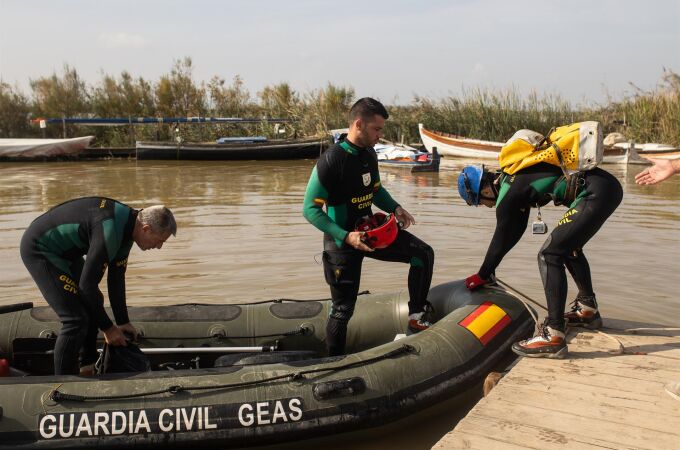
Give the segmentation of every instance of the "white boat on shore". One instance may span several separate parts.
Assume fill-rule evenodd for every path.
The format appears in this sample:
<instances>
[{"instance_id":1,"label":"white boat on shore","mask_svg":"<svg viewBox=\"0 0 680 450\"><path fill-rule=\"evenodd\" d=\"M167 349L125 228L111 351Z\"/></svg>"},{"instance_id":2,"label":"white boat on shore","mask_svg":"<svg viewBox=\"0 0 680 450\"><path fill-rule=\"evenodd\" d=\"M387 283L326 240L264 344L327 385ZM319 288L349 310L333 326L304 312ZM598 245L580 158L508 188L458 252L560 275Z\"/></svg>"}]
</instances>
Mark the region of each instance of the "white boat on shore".
<instances>
[{"instance_id":1,"label":"white boat on shore","mask_svg":"<svg viewBox=\"0 0 680 450\"><path fill-rule=\"evenodd\" d=\"M0 139L0 160L27 160L52 159L73 157L78 155L86 149L95 136L85 136L81 137L68 139Z\"/></svg>"},{"instance_id":2,"label":"white boat on shore","mask_svg":"<svg viewBox=\"0 0 680 450\"><path fill-rule=\"evenodd\" d=\"M431 153L434 147L443 157L455 157L475 159L490 159L497 160L501 149L506 143L471 139L456 135L443 132L430 130L419 124L419 131L421 139L426 149ZM629 144L616 144L604 148L603 164L612 164L645 163L644 159L640 158L643 154L641 147L635 146L631 152Z\"/></svg>"}]
</instances>

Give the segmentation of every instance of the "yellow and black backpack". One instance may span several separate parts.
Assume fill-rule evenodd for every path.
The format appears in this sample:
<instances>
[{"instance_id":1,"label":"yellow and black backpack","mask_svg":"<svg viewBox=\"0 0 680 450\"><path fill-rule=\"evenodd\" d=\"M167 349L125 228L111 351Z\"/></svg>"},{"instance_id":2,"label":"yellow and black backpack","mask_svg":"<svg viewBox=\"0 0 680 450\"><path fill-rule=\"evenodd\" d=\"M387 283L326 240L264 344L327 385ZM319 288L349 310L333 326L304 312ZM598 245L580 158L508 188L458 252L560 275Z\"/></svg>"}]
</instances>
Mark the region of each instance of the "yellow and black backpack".
<instances>
[{"instance_id":1,"label":"yellow and black backpack","mask_svg":"<svg viewBox=\"0 0 680 450\"><path fill-rule=\"evenodd\" d=\"M556 181L555 185L566 179L566 189L564 202L568 204L575 198L584 182L583 172L593 169L603 160L603 133L599 122L593 121L585 121L554 128L545 136L534 131L525 129L517 131L502 148L499 157L499 162L502 172L512 175L525 168L542 162L552 164L561 168L564 175Z\"/></svg>"}]
</instances>

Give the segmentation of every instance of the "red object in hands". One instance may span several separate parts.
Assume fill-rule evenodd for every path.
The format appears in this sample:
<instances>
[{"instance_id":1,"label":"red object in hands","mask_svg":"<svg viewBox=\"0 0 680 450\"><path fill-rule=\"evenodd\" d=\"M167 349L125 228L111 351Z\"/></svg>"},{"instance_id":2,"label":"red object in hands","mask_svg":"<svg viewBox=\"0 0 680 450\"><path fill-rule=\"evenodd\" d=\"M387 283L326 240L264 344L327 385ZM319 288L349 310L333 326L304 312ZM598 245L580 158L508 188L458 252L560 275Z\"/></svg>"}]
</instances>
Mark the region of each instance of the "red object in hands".
<instances>
[{"instance_id":1,"label":"red object in hands","mask_svg":"<svg viewBox=\"0 0 680 450\"><path fill-rule=\"evenodd\" d=\"M9 364L8 360L3 358L1 359L0 360L0 377L6 377L10 375Z\"/></svg>"},{"instance_id":2,"label":"red object in hands","mask_svg":"<svg viewBox=\"0 0 680 450\"><path fill-rule=\"evenodd\" d=\"M385 248L391 244L396 239L398 232L398 225L394 214L386 215L382 213L375 213L377 214L360 219L356 226L355 231L360 231L365 232L363 242L370 247L380 249Z\"/></svg>"},{"instance_id":3,"label":"red object in hands","mask_svg":"<svg viewBox=\"0 0 680 450\"><path fill-rule=\"evenodd\" d=\"M466 278L465 283L466 287L470 290L474 290L488 283L488 281L480 277L478 273L473 275Z\"/></svg>"}]
</instances>

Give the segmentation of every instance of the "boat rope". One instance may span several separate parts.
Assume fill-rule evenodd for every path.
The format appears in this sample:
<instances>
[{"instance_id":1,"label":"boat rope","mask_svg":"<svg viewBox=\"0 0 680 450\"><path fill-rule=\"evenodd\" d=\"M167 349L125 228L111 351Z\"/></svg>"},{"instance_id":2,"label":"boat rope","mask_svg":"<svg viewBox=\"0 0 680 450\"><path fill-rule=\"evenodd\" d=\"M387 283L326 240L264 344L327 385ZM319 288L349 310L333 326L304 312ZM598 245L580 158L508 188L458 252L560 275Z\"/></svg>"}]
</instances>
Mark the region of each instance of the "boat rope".
<instances>
[{"instance_id":1,"label":"boat rope","mask_svg":"<svg viewBox=\"0 0 680 450\"><path fill-rule=\"evenodd\" d=\"M519 300L520 300L527 310L534 321L537 326L539 322L537 314L527 304L521 297L523 297L533 303L547 311L547 308L537 302L519 291L513 288L497 278L495 278L496 282L502 286L502 287L491 285L487 285L488 288L501 291L501 292L513 294Z\"/></svg>"},{"instance_id":2,"label":"boat rope","mask_svg":"<svg viewBox=\"0 0 680 450\"><path fill-rule=\"evenodd\" d=\"M523 297L530 302L547 312L548 308L542 304L532 299L532 298L511 286L498 278L496 278L496 281L503 287L518 294Z\"/></svg>"},{"instance_id":3,"label":"boat rope","mask_svg":"<svg viewBox=\"0 0 680 450\"><path fill-rule=\"evenodd\" d=\"M353 362L338 366L328 367L324 367L279 375L257 380L206 386L190 386L174 385L158 390L129 394L102 396L90 396L73 394L61 392L56 388L50 393L49 398L56 402L67 401L83 402L92 401L112 400L127 399L152 396L166 393L175 394L186 391L198 391L247 387L288 379L291 381L297 381L304 380L306 375L323 372L336 372L375 363L381 361L398 357L403 355L417 353L417 349L413 346L405 344L384 354L375 357Z\"/></svg>"},{"instance_id":4,"label":"boat rope","mask_svg":"<svg viewBox=\"0 0 680 450\"><path fill-rule=\"evenodd\" d=\"M139 335L137 339L148 340L189 340L210 339L219 340L242 339L249 339L275 337L281 337L303 335L309 331L309 328L305 327L296 328L298 329L280 333L262 335L234 336L229 336L225 334L217 333L210 336L191 336L187 337L183 336L172 337L168 336L153 336Z\"/></svg>"},{"instance_id":5,"label":"boat rope","mask_svg":"<svg viewBox=\"0 0 680 450\"><path fill-rule=\"evenodd\" d=\"M261 304L272 303L276 303L293 302L297 303L316 302L320 302L324 301L329 300L328 298L320 299L315 299L305 300L295 299L282 298L278 299L266 300L261 301L253 302L245 304L236 304L233 306L240 306ZM365 295L370 294L371 291L365 290L358 293L357 295Z\"/></svg>"}]
</instances>

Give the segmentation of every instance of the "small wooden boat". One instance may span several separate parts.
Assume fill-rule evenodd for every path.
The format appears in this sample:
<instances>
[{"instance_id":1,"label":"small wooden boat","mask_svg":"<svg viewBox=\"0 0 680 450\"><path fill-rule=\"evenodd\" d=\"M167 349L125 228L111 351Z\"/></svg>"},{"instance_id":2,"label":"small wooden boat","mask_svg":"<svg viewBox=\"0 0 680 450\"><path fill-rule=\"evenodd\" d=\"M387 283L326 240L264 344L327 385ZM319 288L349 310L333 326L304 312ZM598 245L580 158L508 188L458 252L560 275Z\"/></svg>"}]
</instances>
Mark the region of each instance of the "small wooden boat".
<instances>
[{"instance_id":1,"label":"small wooden boat","mask_svg":"<svg viewBox=\"0 0 680 450\"><path fill-rule=\"evenodd\" d=\"M468 158L473 159L490 159L497 160L500 152L505 143L472 139L438 131L434 131L427 129L421 124L419 124L419 130L422 142L427 150L431 152L434 147L443 156ZM628 164L632 158L627 148L613 146L604 148L603 163L610 164Z\"/></svg>"},{"instance_id":2,"label":"small wooden boat","mask_svg":"<svg viewBox=\"0 0 680 450\"><path fill-rule=\"evenodd\" d=\"M229 140L224 143L160 142L151 142L137 141L136 146L136 158L142 160L266 160L289 159L305 159L318 157L327 144L325 140L316 138L306 139L270 140L239 140L235 141Z\"/></svg>"},{"instance_id":3,"label":"small wooden boat","mask_svg":"<svg viewBox=\"0 0 680 450\"><path fill-rule=\"evenodd\" d=\"M664 159L676 159L680 158L680 149L668 144L648 143L641 144L631 143L616 143L613 147L624 149L630 154L630 163L640 163L645 164L649 163L647 158Z\"/></svg>"},{"instance_id":4,"label":"small wooden boat","mask_svg":"<svg viewBox=\"0 0 680 450\"><path fill-rule=\"evenodd\" d=\"M462 393L483 380L493 367L510 355L510 344L531 334L534 324L529 311L519 299L499 288L485 287L471 293L460 280L433 287L427 297L434 307L432 328L414 335L406 335L408 292L360 296L347 333L347 356L319 357L325 346L325 328L330 306L330 300L306 301L280 300L242 305L206 305L194 304L129 308L130 320L145 334L140 345L152 361L152 372L108 374L93 377L37 375L50 373L54 337L60 326L51 308L22 304L0 307L0 364L11 363L10 376L0 377L0 444L15 448L71 448L106 447L219 445L221 449L274 443L294 445L295 441L384 425Z\"/></svg>"},{"instance_id":5,"label":"small wooden boat","mask_svg":"<svg viewBox=\"0 0 680 450\"><path fill-rule=\"evenodd\" d=\"M94 138L94 136L86 136L82 137L67 139L0 139L0 160L15 161L60 159L76 157L85 150Z\"/></svg>"}]
</instances>

